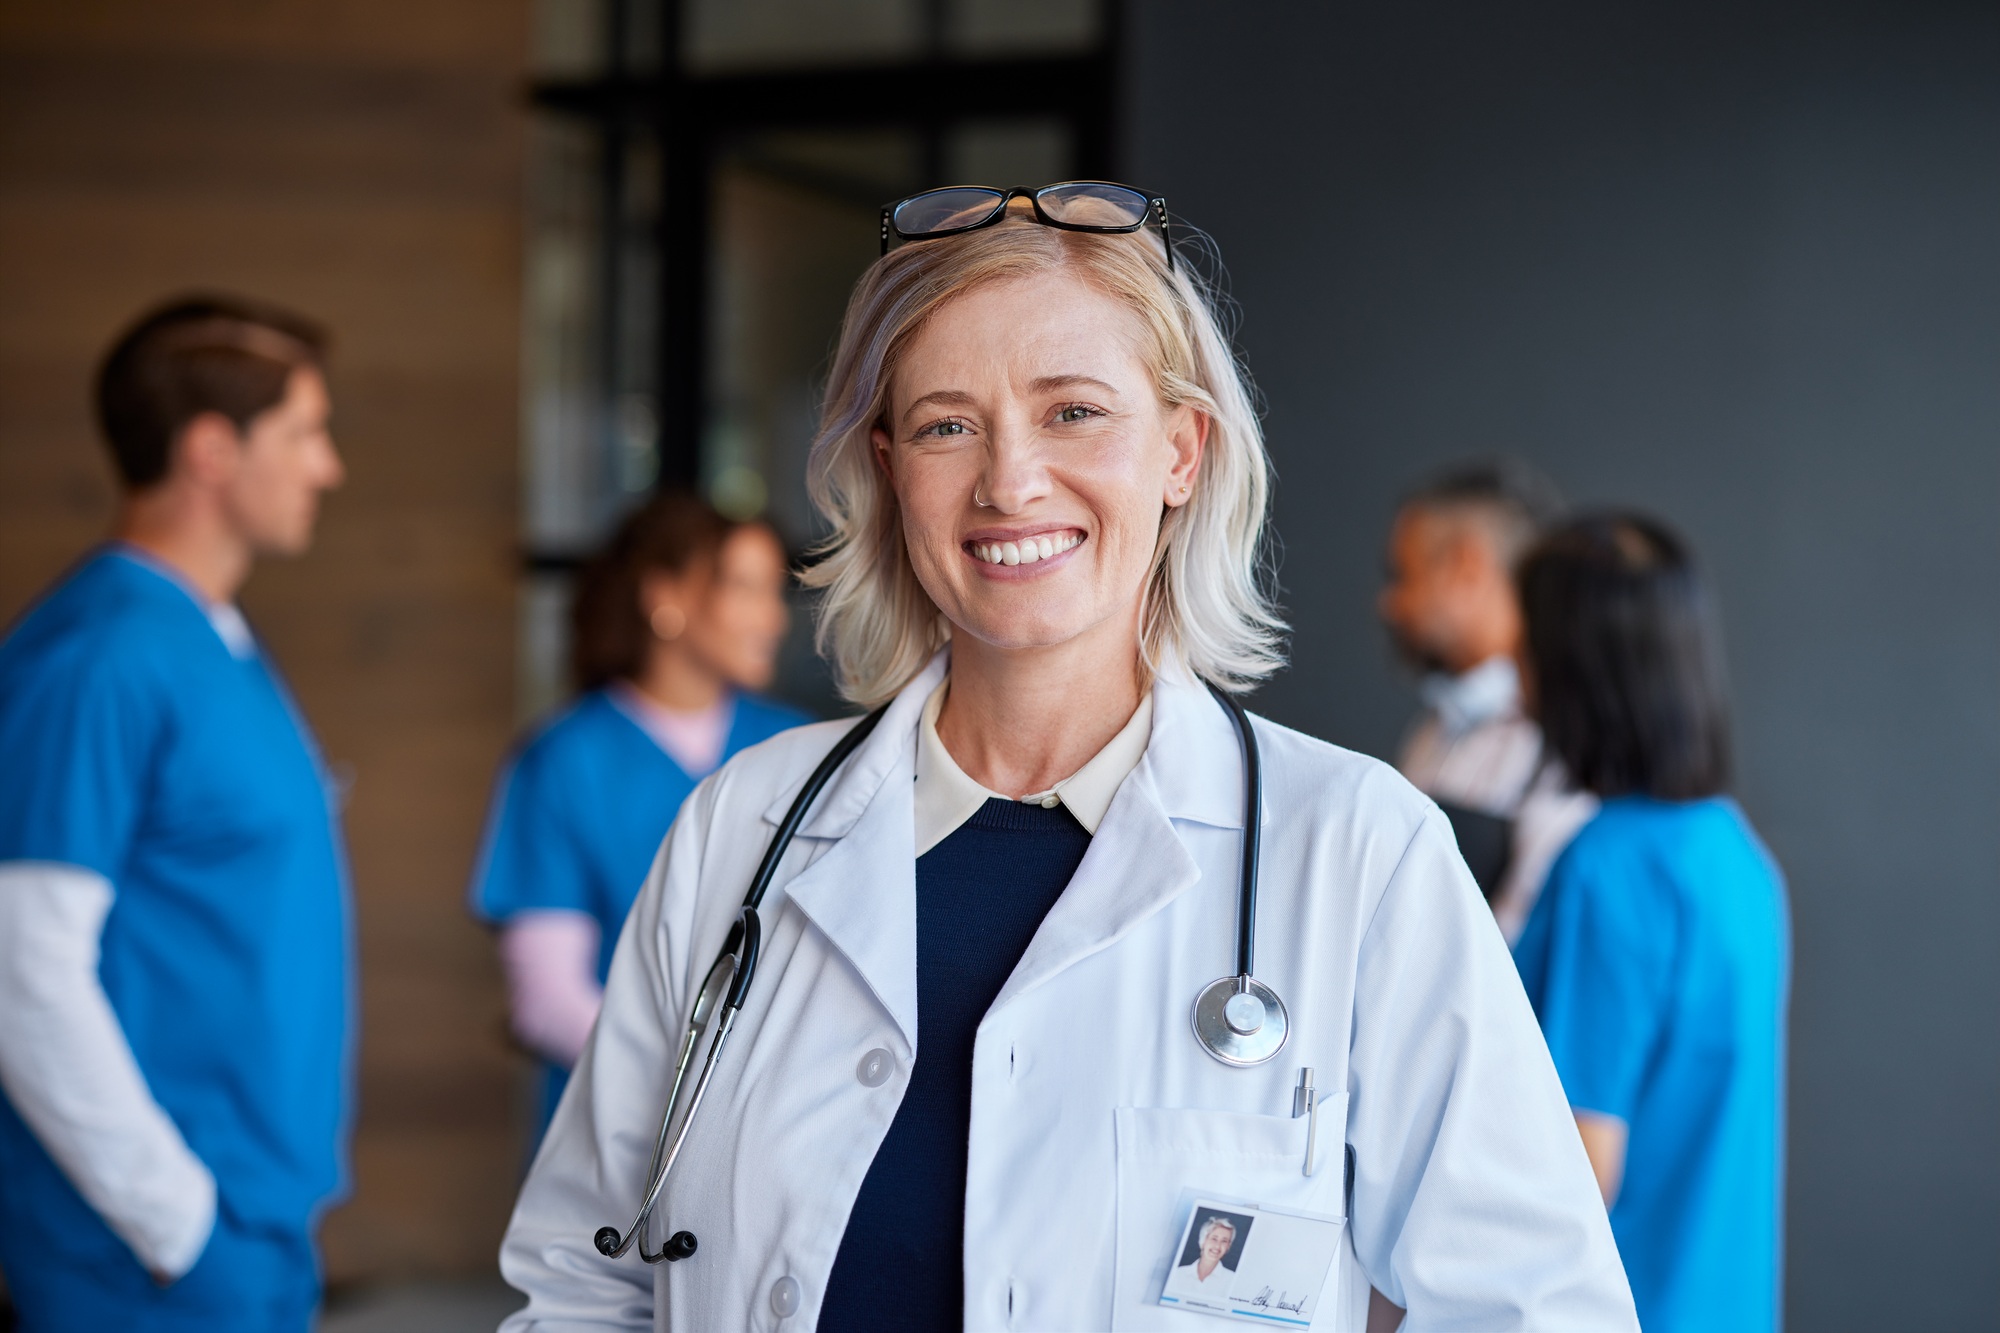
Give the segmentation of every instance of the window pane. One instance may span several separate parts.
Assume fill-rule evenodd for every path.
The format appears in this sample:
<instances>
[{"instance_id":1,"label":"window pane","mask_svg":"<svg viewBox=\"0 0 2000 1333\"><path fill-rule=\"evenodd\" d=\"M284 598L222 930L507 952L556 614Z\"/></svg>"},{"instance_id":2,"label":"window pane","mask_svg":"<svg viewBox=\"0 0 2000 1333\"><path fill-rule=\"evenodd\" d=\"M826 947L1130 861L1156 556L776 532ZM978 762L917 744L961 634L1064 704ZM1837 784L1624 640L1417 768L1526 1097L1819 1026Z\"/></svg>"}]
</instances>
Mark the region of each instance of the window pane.
<instances>
[{"instance_id":1,"label":"window pane","mask_svg":"<svg viewBox=\"0 0 2000 1333\"><path fill-rule=\"evenodd\" d=\"M534 123L530 135L529 207L527 219L523 367L523 536L532 548L562 547L580 543L592 529L596 475L591 445L595 380L592 346L595 314L598 146L595 134L584 126L545 120Z\"/></svg>"},{"instance_id":2,"label":"window pane","mask_svg":"<svg viewBox=\"0 0 2000 1333\"><path fill-rule=\"evenodd\" d=\"M804 493L804 464L817 420L823 378L853 282L879 252L879 205L913 188L921 155L916 136L899 132L758 134L722 153L714 183L714 251L710 270L708 419L703 448L703 484L717 506L738 516L767 515L791 544L799 545L821 530Z\"/></svg>"},{"instance_id":3,"label":"window pane","mask_svg":"<svg viewBox=\"0 0 2000 1333\"><path fill-rule=\"evenodd\" d=\"M945 174L950 181L1004 187L1020 186L1037 187L1069 178L1073 173L1072 133L1062 121L1054 120L980 122L966 125L953 132L946 141Z\"/></svg>"},{"instance_id":4,"label":"window pane","mask_svg":"<svg viewBox=\"0 0 2000 1333\"><path fill-rule=\"evenodd\" d=\"M533 12L531 68L537 77L549 79L582 79L602 72L607 49L606 0L536 0Z\"/></svg>"},{"instance_id":5,"label":"window pane","mask_svg":"<svg viewBox=\"0 0 2000 1333\"><path fill-rule=\"evenodd\" d=\"M1096 0L948 0L945 33L947 49L957 55L1054 54L1084 51L1098 42L1101 24L1101 4Z\"/></svg>"},{"instance_id":6,"label":"window pane","mask_svg":"<svg viewBox=\"0 0 2000 1333\"><path fill-rule=\"evenodd\" d=\"M684 11L683 43L687 68L698 71L852 63L907 58L919 54L924 44L924 0L690 0Z\"/></svg>"},{"instance_id":7,"label":"window pane","mask_svg":"<svg viewBox=\"0 0 2000 1333\"><path fill-rule=\"evenodd\" d=\"M657 270L658 152L650 136L607 137L587 125L544 119L532 128L525 288L523 534L529 548L546 553L578 552L592 545L623 510L651 488L657 471Z\"/></svg>"}]
</instances>

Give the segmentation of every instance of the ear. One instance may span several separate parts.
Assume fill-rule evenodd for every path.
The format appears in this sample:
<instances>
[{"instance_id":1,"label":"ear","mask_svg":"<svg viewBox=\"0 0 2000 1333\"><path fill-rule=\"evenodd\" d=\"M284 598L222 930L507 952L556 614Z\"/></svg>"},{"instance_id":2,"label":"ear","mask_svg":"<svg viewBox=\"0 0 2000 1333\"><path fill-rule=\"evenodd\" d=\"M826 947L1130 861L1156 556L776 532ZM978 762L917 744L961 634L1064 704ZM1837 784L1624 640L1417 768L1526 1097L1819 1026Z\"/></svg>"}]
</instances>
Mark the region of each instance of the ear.
<instances>
[{"instance_id":1,"label":"ear","mask_svg":"<svg viewBox=\"0 0 2000 1333\"><path fill-rule=\"evenodd\" d=\"M683 577L658 570L650 570L641 575L639 583L639 600L641 613L650 618L660 607L668 605L679 606L684 598L685 591Z\"/></svg>"},{"instance_id":2,"label":"ear","mask_svg":"<svg viewBox=\"0 0 2000 1333\"><path fill-rule=\"evenodd\" d=\"M241 465L245 440L232 421L219 412L206 411L197 414L184 424L172 446L170 471L179 471L199 485L209 487L225 485L233 478Z\"/></svg>"},{"instance_id":3,"label":"ear","mask_svg":"<svg viewBox=\"0 0 2000 1333\"><path fill-rule=\"evenodd\" d=\"M1208 413L1187 403L1173 408L1167 420L1167 444L1172 455L1162 498L1167 507L1178 507L1191 500L1212 421Z\"/></svg>"},{"instance_id":4,"label":"ear","mask_svg":"<svg viewBox=\"0 0 2000 1333\"><path fill-rule=\"evenodd\" d=\"M870 438L876 464L886 478L893 483L894 477L892 448L893 442L888 432L878 425L870 430Z\"/></svg>"}]
</instances>

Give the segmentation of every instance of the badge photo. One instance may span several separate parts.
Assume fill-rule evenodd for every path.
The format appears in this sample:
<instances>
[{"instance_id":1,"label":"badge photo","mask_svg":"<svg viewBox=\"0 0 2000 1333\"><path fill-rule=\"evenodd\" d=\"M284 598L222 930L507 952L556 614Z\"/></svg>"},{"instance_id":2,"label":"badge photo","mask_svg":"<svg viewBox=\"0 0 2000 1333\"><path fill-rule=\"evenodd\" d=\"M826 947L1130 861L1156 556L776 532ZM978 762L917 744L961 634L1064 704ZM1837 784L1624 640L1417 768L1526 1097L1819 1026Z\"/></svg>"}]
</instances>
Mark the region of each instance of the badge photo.
<instances>
[{"instance_id":1,"label":"badge photo","mask_svg":"<svg viewBox=\"0 0 2000 1333\"><path fill-rule=\"evenodd\" d=\"M1178 1242L1159 1297L1161 1305L1280 1326L1309 1327L1343 1235L1344 1219L1199 1196L1187 1207Z\"/></svg>"}]
</instances>

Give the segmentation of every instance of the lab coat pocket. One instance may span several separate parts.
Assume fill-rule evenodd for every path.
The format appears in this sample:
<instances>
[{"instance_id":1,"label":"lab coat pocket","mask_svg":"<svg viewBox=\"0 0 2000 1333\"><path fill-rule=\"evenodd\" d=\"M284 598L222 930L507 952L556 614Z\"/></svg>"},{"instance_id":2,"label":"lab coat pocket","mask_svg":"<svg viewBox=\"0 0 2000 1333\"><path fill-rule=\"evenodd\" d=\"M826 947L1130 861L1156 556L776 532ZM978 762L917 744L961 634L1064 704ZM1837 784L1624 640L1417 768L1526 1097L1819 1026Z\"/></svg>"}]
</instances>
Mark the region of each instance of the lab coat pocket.
<instances>
[{"instance_id":1,"label":"lab coat pocket","mask_svg":"<svg viewBox=\"0 0 2000 1333\"><path fill-rule=\"evenodd\" d=\"M1199 1109L1122 1107L1115 1110L1117 1200L1114 1292L1110 1326L1114 1331L1219 1329L1239 1321L1161 1306L1158 1300L1185 1221L1183 1199L1194 1194L1344 1219L1344 1146L1347 1096L1327 1096L1320 1105L1314 1174L1304 1174L1308 1119ZM1315 1306L1314 1329L1334 1328L1340 1262L1331 1267Z\"/></svg>"}]
</instances>

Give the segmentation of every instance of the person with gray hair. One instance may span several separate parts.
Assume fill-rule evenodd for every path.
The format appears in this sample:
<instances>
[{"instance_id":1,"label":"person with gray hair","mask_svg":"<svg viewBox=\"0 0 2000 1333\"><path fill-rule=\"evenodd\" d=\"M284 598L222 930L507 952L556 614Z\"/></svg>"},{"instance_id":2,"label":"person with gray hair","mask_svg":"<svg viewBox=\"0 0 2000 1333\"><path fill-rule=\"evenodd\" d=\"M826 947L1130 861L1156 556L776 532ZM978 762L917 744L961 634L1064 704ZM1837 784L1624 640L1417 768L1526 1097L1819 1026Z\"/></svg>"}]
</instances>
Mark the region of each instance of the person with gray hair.
<instances>
[{"instance_id":1,"label":"person with gray hair","mask_svg":"<svg viewBox=\"0 0 2000 1333\"><path fill-rule=\"evenodd\" d=\"M1437 474L1406 496L1397 512L1387 551L1387 580L1379 599L1379 611L1402 657L1421 674L1424 709L1405 739L1396 766L1451 819L1462 852L1508 941L1517 937L1556 855L1596 809L1593 797L1575 787L1523 708L1516 658L1522 622L1513 580L1514 567L1546 528L1563 515L1563 501L1552 481L1518 459L1498 458L1462 462Z\"/></svg>"}]
</instances>

